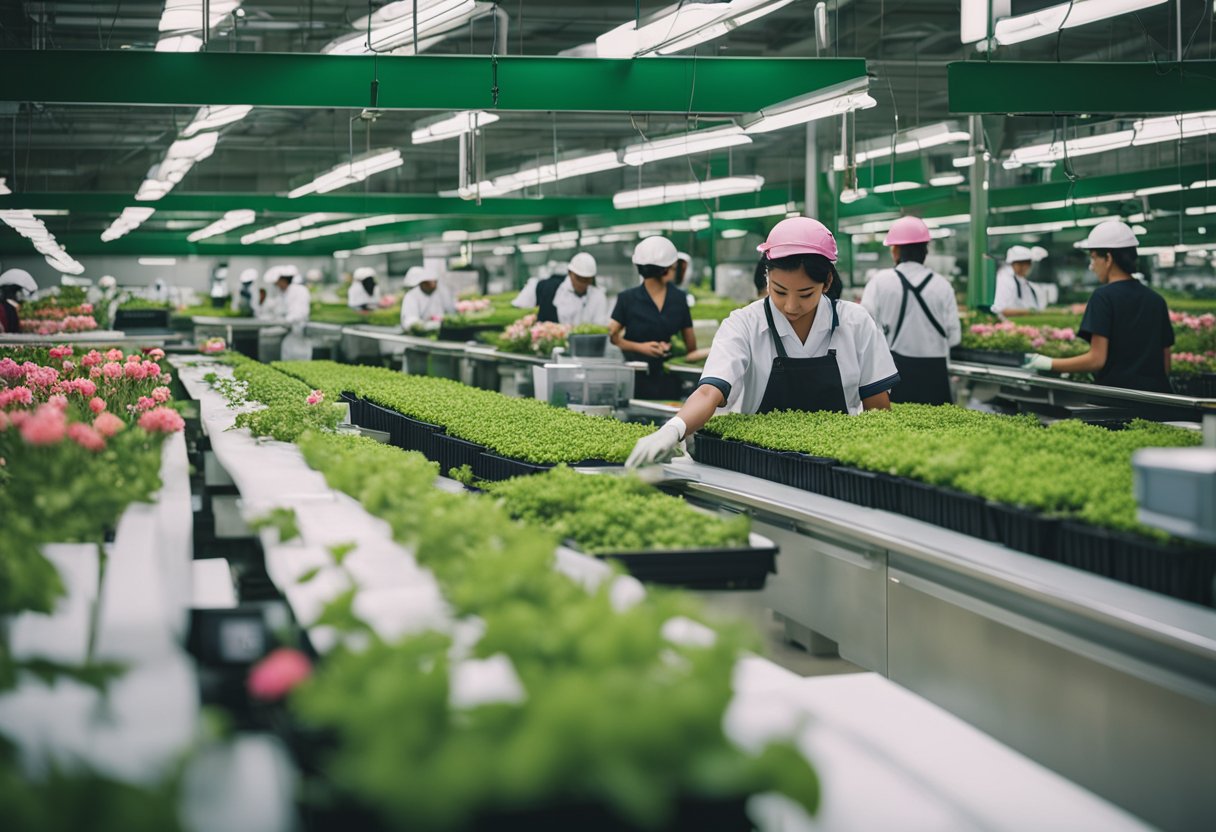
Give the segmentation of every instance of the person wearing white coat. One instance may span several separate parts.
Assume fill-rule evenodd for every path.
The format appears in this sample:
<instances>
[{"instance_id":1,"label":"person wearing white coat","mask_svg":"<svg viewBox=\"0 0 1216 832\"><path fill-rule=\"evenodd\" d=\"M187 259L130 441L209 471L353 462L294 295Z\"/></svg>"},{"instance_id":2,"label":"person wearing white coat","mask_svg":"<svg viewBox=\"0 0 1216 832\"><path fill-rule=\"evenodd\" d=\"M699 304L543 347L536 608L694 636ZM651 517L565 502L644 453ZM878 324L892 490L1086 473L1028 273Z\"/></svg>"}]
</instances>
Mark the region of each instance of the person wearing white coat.
<instances>
[{"instance_id":1,"label":"person wearing white coat","mask_svg":"<svg viewBox=\"0 0 1216 832\"><path fill-rule=\"evenodd\" d=\"M428 267L414 266L408 270L405 279L405 288L408 290L403 299L401 311L401 327L407 331L419 326L427 330L438 330L444 316L455 312L455 303L449 292L438 284L438 277Z\"/></svg>"},{"instance_id":2,"label":"person wearing white coat","mask_svg":"<svg viewBox=\"0 0 1216 832\"><path fill-rule=\"evenodd\" d=\"M271 313L271 320L280 321L289 327L289 334L283 339L281 353L284 361L310 360L312 356L312 346L305 334L305 327L310 318L311 306L311 297L307 287L297 280L300 272L294 267L284 267L278 271L275 282L278 295L275 299L275 305Z\"/></svg>"},{"instance_id":3,"label":"person wearing white coat","mask_svg":"<svg viewBox=\"0 0 1216 832\"><path fill-rule=\"evenodd\" d=\"M379 287L376 281L376 272L374 268L365 266L355 270L348 292L347 303L349 308L360 311L372 311L376 309L379 303L380 297Z\"/></svg>"},{"instance_id":4,"label":"person wearing white coat","mask_svg":"<svg viewBox=\"0 0 1216 832\"><path fill-rule=\"evenodd\" d=\"M1027 278L1033 267L1036 255L1030 248L1020 245L1014 245L1007 252L1004 265L997 271L995 294L991 308L993 313L1006 317L1026 315L1043 310L1046 306L1046 295L1034 287Z\"/></svg>"}]
</instances>

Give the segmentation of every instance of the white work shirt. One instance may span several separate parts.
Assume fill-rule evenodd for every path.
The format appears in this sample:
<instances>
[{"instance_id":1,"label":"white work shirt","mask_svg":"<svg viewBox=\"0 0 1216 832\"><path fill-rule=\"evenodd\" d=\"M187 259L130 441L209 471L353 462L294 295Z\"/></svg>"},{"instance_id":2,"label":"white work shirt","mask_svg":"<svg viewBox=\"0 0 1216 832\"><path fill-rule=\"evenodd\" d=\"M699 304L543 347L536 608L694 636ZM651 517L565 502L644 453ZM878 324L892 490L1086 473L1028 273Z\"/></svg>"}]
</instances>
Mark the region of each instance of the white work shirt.
<instances>
[{"instance_id":1,"label":"white work shirt","mask_svg":"<svg viewBox=\"0 0 1216 832\"><path fill-rule=\"evenodd\" d=\"M607 326L609 322L609 314L606 291L596 285L589 286L585 294L580 296L575 291L571 280L568 275L559 286L553 298L560 324L575 326L586 324Z\"/></svg>"},{"instance_id":2,"label":"white work shirt","mask_svg":"<svg viewBox=\"0 0 1216 832\"><path fill-rule=\"evenodd\" d=\"M530 278L513 301L510 303L513 307L521 309L530 309L536 307L538 304L536 296L536 288L539 278Z\"/></svg>"},{"instance_id":3,"label":"white work shirt","mask_svg":"<svg viewBox=\"0 0 1216 832\"><path fill-rule=\"evenodd\" d=\"M366 291L361 281L353 281L348 291L348 308L361 309L369 305L374 306L378 304L380 296L379 285L375 285L371 294Z\"/></svg>"},{"instance_id":4,"label":"white work shirt","mask_svg":"<svg viewBox=\"0 0 1216 832\"><path fill-rule=\"evenodd\" d=\"M831 349L835 350L849 414L862 412L862 399L890 389L899 381L898 373L885 340L871 317L859 304L837 300L838 326L828 339L832 320L831 301L821 296L815 319L805 343L801 342L786 317L774 308L774 322L789 358L823 357ZM776 351L771 337L762 299L732 312L716 332L699 384L711 384L723 392L727 400L725 410L750 414L758 411L768 384Z\"/></svg>"},{"instance_id":5,"label":"white work shirt","mask_svg":"<svg viewBox=\"0 0 1216 832\"><path fill-rule=\"evenodd\" d=\"M947 279L937 274L924 286L920 296L946 334L945 338L933 327L912 292L908 293L903 325L896 341L895 337L903 295L903 287L894 269L885 269L874 274L866 286L861 301L887 339L890 351L912 358L948 358L950 348L961 342L961 328L954 288ZM932 271L922 264L913 262L904 262L898 267L912 287L918 286Z\"/></svg>"},{"instance_id":6,"label":"white work shirt","mask_svg":"<svg viewBox=\"0 0 1216 832\"><path fill-rule=\"evenodd\" d=\"M268 302L273 295L274 301L269 317L274 320L281 321L290 324L297 324L307 322L310 317L311 298L308 290L303 284L293 283L287 287L286 291L281 292L276 288L268 293Z\"/></svg>"},{"instance_id":7,"label":"white work shirt","mask_svg":"<svg viewBox=\"0 0 1216 832\"><path fill-rule=\"evenodd\" d=\"M409 329L416 323L427 323L440 320L446 315L456 311L454 302L445 287L439 286L428 296L419 286L412 289L404 296L401 311L401 325L403 329Z\"/></svg>"},{"instance_id":8,"label":"white work shirt","mask_svg":"<svg viewBox=\"0 0 1216 832\"><path fill-rule=\"evenodd\" d=\"M1001 314L1007 309L1020 309L1040 311L1046 307L1046 295L1043 291L1034 289L1026 278L1017 276L1010 265L1006 264L999 269L996 276L995 296L991 308L994 313Z\"/></svg>"}]
</instances>

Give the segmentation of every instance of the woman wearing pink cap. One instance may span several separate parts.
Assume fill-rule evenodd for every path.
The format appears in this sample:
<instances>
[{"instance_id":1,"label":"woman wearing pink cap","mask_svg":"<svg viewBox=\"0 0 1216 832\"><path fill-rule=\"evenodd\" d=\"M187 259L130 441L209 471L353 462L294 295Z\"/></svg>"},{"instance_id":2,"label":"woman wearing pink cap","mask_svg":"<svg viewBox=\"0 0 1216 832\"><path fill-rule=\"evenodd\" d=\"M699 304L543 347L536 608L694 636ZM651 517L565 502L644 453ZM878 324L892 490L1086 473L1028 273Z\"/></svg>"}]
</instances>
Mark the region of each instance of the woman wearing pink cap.
<instances>
[{"instance_id":1,"label":"woman wearing pink cap","mask_svg":"<svg viewBox=\"0 0 1216 832\"><path fill-rule=\"evenodd\" d=\"M766 255L770 295L730 314L716 334L698 386L674 418L637 443L626 464L634 466L666 458L686 435L701 428L720 408L743 413L761 413L778 410L832 411L856 414L868 409L887 409L890 405L888 392L900 379L885 340L870 316L860 305L834 299L830 296L840 279L835 269L837 246L831 233L820 221L798 216L778 223L758 250Z\"/></svg>"},{"instance_id":2,"label":"woman wearing pink cap","mask_svg":"<svg viewBox=\"0 0 1216 832\"><path fill-rule=\"evenodd\" d=\"M894 221L882 244L890 248L895 267L875 273L867 284L861 302L885 335L901 378L901 384L891 395L891 401L937 405L953 402L948 373L948 358L951 347L961 343L961 328L956 298L951 283L924 265L931 237L930 230L920 218L907 216Z\"/></svg>"}]
</instances>

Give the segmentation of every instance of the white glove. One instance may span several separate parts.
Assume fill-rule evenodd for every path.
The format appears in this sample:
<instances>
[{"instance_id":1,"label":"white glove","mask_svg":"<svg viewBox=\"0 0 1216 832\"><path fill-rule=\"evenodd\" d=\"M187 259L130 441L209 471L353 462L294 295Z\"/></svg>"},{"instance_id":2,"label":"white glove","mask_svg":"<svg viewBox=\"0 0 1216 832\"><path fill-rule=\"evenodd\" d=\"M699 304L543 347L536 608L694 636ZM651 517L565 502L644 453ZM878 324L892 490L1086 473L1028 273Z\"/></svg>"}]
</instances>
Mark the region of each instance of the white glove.
<instances>
[{"instance_id":1,"label":"white glove","mask_svg":"<svg viewBox=\"0 0 1216 832\"><path fill-rule=\"evenodd\" d=\"M683 420L678 417L673 417L656 431L638 440L626 463L627 468L664 461L672 456L676 447L684 437L687 427Z\"/></svg>"},{"instance_id":2,"label":"white glove","mask_svg":"<svg viewBox=\"0 0 1216 832\"><path fill-rule=\"evenodd\" d=\"M1045 355L1031 353L1027 355L1023 363L1023 368L1033 370L1052 371L1053 359Z\"/></svg>"},{"instance_id":3,"label":"white glove","mask_svg":"<svg viewBox=\"0 0 1216 832\"><path fill-rule=\"evenodd\" d=\"M442 325L441 321L430 320L432 321L426 321L423 325L423 329L426 331L438 331Z\"/></svg>"}]
</instances>

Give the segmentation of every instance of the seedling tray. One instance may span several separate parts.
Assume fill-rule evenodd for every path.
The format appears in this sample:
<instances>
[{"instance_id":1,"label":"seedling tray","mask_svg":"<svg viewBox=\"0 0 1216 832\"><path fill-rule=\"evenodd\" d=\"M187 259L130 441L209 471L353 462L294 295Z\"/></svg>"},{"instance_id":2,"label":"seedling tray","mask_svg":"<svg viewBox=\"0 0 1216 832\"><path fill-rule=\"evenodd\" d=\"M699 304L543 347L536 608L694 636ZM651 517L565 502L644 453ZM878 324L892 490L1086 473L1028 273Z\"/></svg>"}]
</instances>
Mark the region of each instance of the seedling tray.
<instances>
[{"instance_id":1,"label":"seedling tray","mask_svg":"<svg viewBox=\"0 0 1216 832\"><path fill-rule=\"evenodd\" d=\"M1079 522L1066 520L1061 523L1057 543L1057 560L1063 564L1113 578L1112 540L1110 532L1104 529Z\"/></svg>"},{"instance_id":2,"label":"seedling tray","mask_svg":"<svg viewBox=\"0 0 1216 832\"><path fill-rule=\"evenodd\" d=\"M907 516L981 539L994 540L986 501L979 497L951 489L911 480L904 480L901 499L901 512Z\"/></svg>"},{"instance_id":3,"label":"seedling tray","mask_svg":"<svg viewBox=\"0 0 1216 832\"><path fill-rule=\"evenodd\" d=\"M748 547L724 549L687 549L600 553L596 557L618 561L635 577L644 582L706 590L756 590L764 587L768 574L776 571L775 561L778 550L776 544L760 535L751 533Z\"/></svg>"},{"instance_id":4,"label":"seedling tray","mask_svg":"<svg viewBox=\"0 0 1216 832\"><path fill-rule=\"evenodd\" d=\"M1163 543L1155 540L1119 532L1110 532L1112 577L1123 582L1195 603L1211 606L1213 602L1213 581L1216 576L1216 548Z\"/></svg>"},{"instance_id":5,"label":"seedling tray","mask_svg":"<svg viewBox=\"0 0 1216 832\"><path fill-rule=\"evenodd\" d=\"M482 453L479 463L474 466L474 472L477 477L489 481L498 481L545 472L555 467L555 463L534 463L502 456L487 450ZM586 460L576 463L567 463L572 467L596 467L615 466L621 464L597 460Z\"/></svg>"},{"instance_id":6,"label":"seedling tray","mask_svg":"<svg viewBox=\"0 0 1216 832\"><path fill-rule=\"evenodd\" d=\"M484 446L442 433L434 433L433 438L433 446L434 456L427 456L440 464L440 474L446 476L451 468L458 468L467 465L476 473L480 459L485 449Z\"/></svg>"},{"instance_id":7,"label":"seedling tray","mask_svg":"<svg viewBox=\"0 0 1216 832\"><path fill-rule=\"evenodd\" d=\"M129 329L163 329L168 330L170 326L170 309L119 309L115 313L113 328L120 331L125 331Z\"/></svg>"},{"instance_id":8,"label":"seedling tray","mask_svg":"<svg viewBox=\"0 0 1216 832\"><path fill-rule=\"evenodd\" d=\"M958 361L1002 366L1021 367L1026 354L1019 352L981 350L960 348L951 349L951 359Z\"/></svg>"},{"instance_id":9,"label":"seedling tray","mask_svg":"<svg viewBox=\"0 0 1216 832\"><path fill-rule=\"evenodd\" d=\"M989 508L996 539L1007 547L1053 560L1057 559L1057 545L1061 521L1057 518L1046 516L1032 510L997 502L990 502Z\"/></svg>"},{"instance_id":10,"label":"seedling tray","mask_svg":"<svg viewBox=\"0 0 1216 832\"><path fill-rule=\"evenodd\" d=\"M442 326L438 332L438 340L445 341L465 342L475 340L477 336L482 333L503 330L502 326L491 324L473 324L461 326Z\"/></svg>"},{"instance_id":11,"label":"seedling tray","mask_svg":"<svg viewBox=\"0 0 1216 832\"><path fill-rule=\"evenodd\" d=\"M1203 373L1198 375L1188 376L1174 376L1173 381L1173 386L1176 394L1199 398L1216 398L1216 373Z\"/></svg>"}]
</instances>

